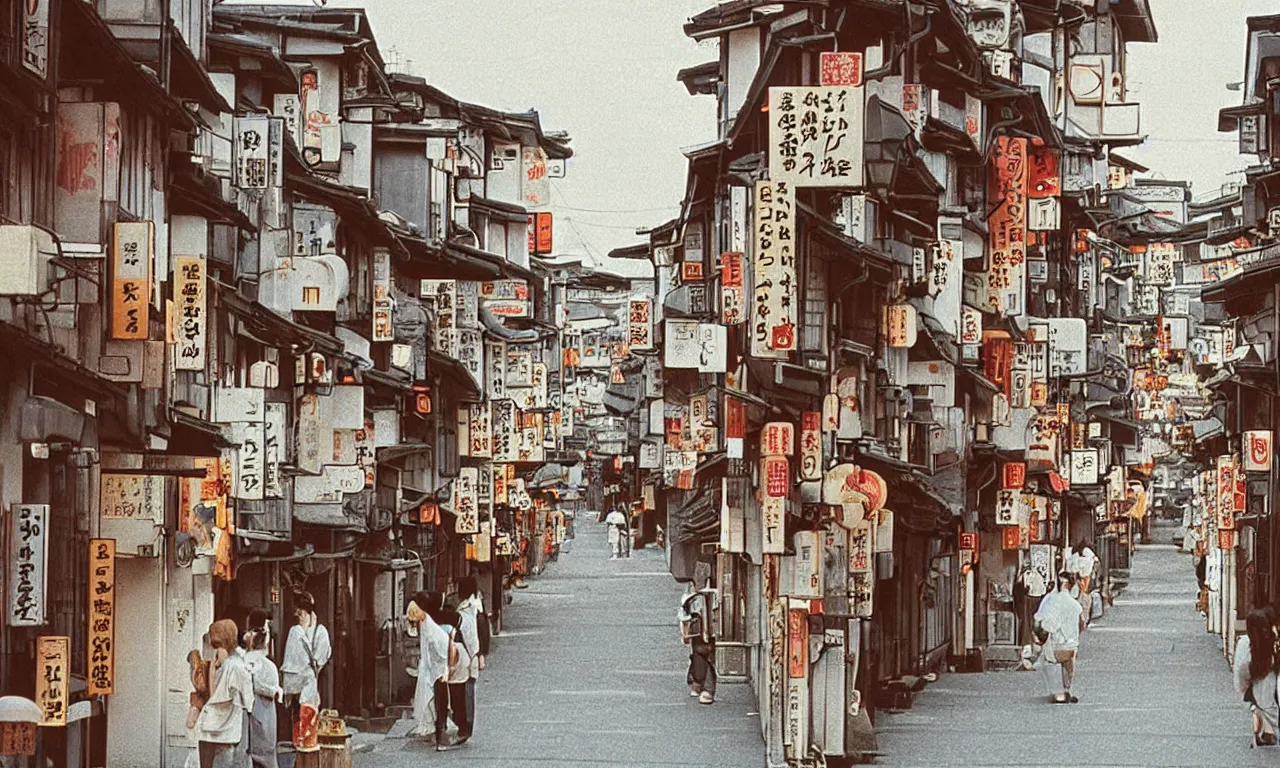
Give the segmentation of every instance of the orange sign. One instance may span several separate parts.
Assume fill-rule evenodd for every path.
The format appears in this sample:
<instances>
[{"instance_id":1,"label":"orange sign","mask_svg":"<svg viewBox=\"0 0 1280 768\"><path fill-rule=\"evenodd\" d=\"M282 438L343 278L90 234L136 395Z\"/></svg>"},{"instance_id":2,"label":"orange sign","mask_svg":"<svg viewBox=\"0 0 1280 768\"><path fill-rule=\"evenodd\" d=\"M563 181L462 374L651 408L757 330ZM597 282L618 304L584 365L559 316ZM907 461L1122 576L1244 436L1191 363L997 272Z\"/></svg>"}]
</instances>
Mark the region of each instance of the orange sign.
<instances>
[{"instance_id":1,"label":"orange sign","mask_svg":"<svg viewBox=\"0 0 1280 768\"><path fill-rule=\"evenodd\" d=\"M144 340L148 338L148 329L151 287L151 271L154 234L152 222L122 222L115 224L112 254L111 309L110 318L111 338L119 340Z\"/></svg>"},{"instance_id":2,"label":"orange sign","mask_svg":"<svg viewBox=\"0 0 1280 768\"><path fill-rule=\"evenodd\" d=\"M959 534L959 549L963 551L976 551L978 542L977 532L963 532Z\"/></svg>"},{"instance_id":3,"label":"orange sign","mask_svg":"<svg viewBox=\"0 0 1280 768\"><path fill-rule=\"evenodd\" d=\"M681 279L683 283L694 282L700 282L705 279L704 266L702 262L686 262L682 263Z\"/></svg>"},{"instance_id":4,"label":"orange sign","mask_svg":"<svg viewBox=\"0 0 1280 768\"><path fill-rule=\"evenodd\" d=\"M1020 527L1016 525L1010 525L1008 526L1002 526L1002 546L1003 550L1018 550L1021 546L1021 534Z\"/></svg>"},{"instance_id":5,"label":"orange sign","mask_svg":"<svg viewBox=\"0 0 1280 768\"><path fill-rule=\"evenodd\" d=\"M68 636L44 636L37 638L36 649L35 699L43 714L40 725L65 727L67 723L69 668L70 661L69 640Z\"/></svg>"},{"instance_id":6,"label":"orange sign","mask_svg":"<svg viewBox=\"0 0 1280 768\"><path fill-rule=\"evenodd\" d=\"M806 677L808 662L808 639L807 612L802 609L791 608L788 612L788 673L790 678L802 678Z\"/></svg>"},{"instance_id":7,"label":"orange sign","mask_svg":"<svg viewBox=\"0 0 1280 768\"><path fill-rule=\"evenodd\" d=\"M790 456L794 450L794 425L788 422L772 422L765 425L761 439L761 456Z\"/></svg>"},{"instance_id":8,"label":"orange sign","mask_svg":"<svg viewBox=\"0 0 1280 768\"><path fill-rule=\"evenodd\" d=\"M88 657L88 695L110 694L114 692L114 615L116 542L112 539L91 539L89 543L89 617L87 653Z\"/></svg>"},{"instance_id":9,"label":"orange sign","mask_svg":"<svg viewBox=\"0 0 1280 768\"><path fill-rule=\"evenodd\" d=\"M1025 462L1006 462L1002 468L1002 489L1019 489L1025 486L1027 470Z\"/></svg>"},{"instance_id":10,"label":"orange sign","mask_svg":"<svg viewBox=\"0 0 1280 768\"><path fill-rule=\"evenodd\" d=\"M36 743L36 727L35 723L11 722L0 722L0 756L6 755L23 756L34 756Z\"/></svg>"},{"instance_id":11,"label":"orange sign","mask_svg":"<svg viewBox=\"0 0 1280 768\"><path fill-rule=\"evenodd\" d=\"M820 57L820 86L861 86L863 82L863 67L862 52L821 52Z\"/></svg>"},{"instance_id":12,"label":"orange sign","mask_svg":"<svg viewBox=\"0 0 1280 768\"><path fill-rule=\"evenodd\" d=\"M529 214L528 235L528 250L531 255L544 255L552 253L553 247L553 218L551 212L538 212Z\"/></svg>"}]
</instances>

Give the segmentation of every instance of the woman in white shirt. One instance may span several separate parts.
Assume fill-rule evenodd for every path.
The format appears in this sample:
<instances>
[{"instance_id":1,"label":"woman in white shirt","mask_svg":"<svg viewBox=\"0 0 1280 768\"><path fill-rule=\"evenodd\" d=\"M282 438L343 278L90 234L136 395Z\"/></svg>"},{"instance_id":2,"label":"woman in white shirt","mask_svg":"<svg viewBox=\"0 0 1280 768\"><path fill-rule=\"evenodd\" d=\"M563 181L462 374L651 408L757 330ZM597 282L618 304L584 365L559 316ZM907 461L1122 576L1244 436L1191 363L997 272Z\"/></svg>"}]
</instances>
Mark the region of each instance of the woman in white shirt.
<instances>
[{"instance_id":1,"label":"woman in white shirt","mask_svg":"<svg viewBox=\"0 0 1280 768\"><path fill-rule=\"evenodd\" d=\"M1237 689L1249 705L1252 714L1254 741L1255 745L1273 745L1277 743L1277 730L1280 726L1280 702L1277 698L1277 661L1275 657L1275 612L1269 608L1251 610L1246 619L1247 634L1239 638L1234 657L1234 677Z\"/></svg>"},{"instance_id":2,"label":"woman in white shirt","mask_svg":"<svg viewBox=\"0 0 1280 768\"><path fill-rule=\"evenodd\" d=\"M279 670L270 657L270 632L267 611L256 608L249 616L249 628L245 635L245 662L252 676L254 697L254 702L249 723L248 753L254 768L278 768L277 749L277 702L283 699L283 690L279 683Z\"/></svg>"},{"instance_id":3,"label":"woman in white shirt","mask_svg":"<svg viewBox=\"0 0 1280 768\"><path fill-rule=\"evenodd\" d=\"M472 732L467 717L466 694L467 683L470 678L471 658L463 642L460 630L462 619L456 610L440 607L431 612L431 617L447 634L450 640L448 674L445 682L437 683L436 694L436 721L437 749L441 750L464 743ZM449 713L457 726L460 738L456 745L449 745L443 736Z\"/></svg>"},{"instance_id":4,"label":"woman in white shirt","mask_svg":"<svg viewBox=\"0 0 1280 768\"><path fill-rule=\"evenodd\" d=\"M1092 574L1099 558L1083 538L1073 549L1070 559L1070 571L1076 575L1078 584L1082 593L1091 592Z\"/></svg>"},{"instance_id":5,"label":"woman in white shirt","mask_svg":"<svg viewBox=\"0 0 1280 768\"><path fill-rule=\"evenodd\" d=\"M211 663L211 693L201 710L195 726L201 768L247 768L251 765L247 750L249 726L249 713L253 707L253 681L238 641L238 630L234 621L225 619L211 624L208 635L216 656Z\"/></svg>"},{"instance_id":6,"label":"woman in white shirt","mask_svg":"<svg viewBox=\"0 0 1280 768\"><path fill-rule=\"evenodd\" d=\"M290 629L281 666L284 693L291 704L294 712L293 733L295 748L301 751L318 751L318 715L321 703L318 685L318 676L331 657L331 646L328 631L317 619L314 597L304 593L295 597L296 604L295 615L297 623Z\"/></svg>"},{"instance_id":7,"label":"woman in white shirt","mask_svg":"<svg viewBox=\"0 0 1280 768\"><path fill-rule=\"evenodd\" d=\"M406 620L409 624L411 637L416 633L419 641L419 655L414 702L415 735L424 735L434 730L438 748L445 747L443 720L437 716L440 710L447 712L448 698L447 680L449 672L449 634L437 624L427 611L435 612L442 599L439 593L418 592L411 598L406 609ZM443 686L443 697L438 693Z\"/></svg>"}]
</instances>

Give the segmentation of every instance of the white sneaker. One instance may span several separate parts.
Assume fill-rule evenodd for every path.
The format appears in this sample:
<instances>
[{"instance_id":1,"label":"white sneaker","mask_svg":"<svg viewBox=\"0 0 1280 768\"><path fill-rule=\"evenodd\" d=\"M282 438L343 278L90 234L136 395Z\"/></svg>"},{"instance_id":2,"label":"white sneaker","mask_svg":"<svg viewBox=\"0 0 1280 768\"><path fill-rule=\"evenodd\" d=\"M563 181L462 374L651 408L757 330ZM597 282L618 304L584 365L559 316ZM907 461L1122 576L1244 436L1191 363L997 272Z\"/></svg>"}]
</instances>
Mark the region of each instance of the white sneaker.
<instances>
[{"instance_id":1,"label":"white sneaker","mask_svg":"<svg viewBox=\"0 0 1280 768\"><path fill-rule=\"evenodd\" d=\"M714 704L714 695L707 691L703 691L699 696L699 703L706 705Z\"/></svg>"}]
</instances>

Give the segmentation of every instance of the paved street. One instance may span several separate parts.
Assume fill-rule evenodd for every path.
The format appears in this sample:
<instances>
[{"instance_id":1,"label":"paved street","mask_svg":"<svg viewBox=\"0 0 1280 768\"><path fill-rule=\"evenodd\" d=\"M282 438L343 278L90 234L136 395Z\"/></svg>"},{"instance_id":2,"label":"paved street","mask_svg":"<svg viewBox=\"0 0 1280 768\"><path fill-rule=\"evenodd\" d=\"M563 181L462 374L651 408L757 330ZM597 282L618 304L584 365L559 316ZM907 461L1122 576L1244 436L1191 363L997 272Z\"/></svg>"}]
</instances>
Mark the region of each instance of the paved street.
<instances>
[{"instance_id":1,"label":"paved street","mask_svg":"<svg viewBox=\"0 0 1280 768\"><path fill-rule=\"evenodd\" d=\"M689 697L684 678L688 657L679 641L675 616L681 589L666 571L660 549L637 550L630 560L610 561L603 527L584 519L572 549L516 595L504 618L504 633L494 640L495 652L479 684L476 733L471 743L441 755L418 739L385 739L372 752L355 756L356 768L455 764L469 766L603 766L637 768L663 766L754 767L762 764L763 750L758 721L745 685L722 685L715 706L704 706Z\"/></svg>"},{"instance_id":2,"label":"paved street","mask_svg":"<svg viewBox=\"0 0 1280 768\"><path fill-rule=\"evenodd\" d=\"M947 675L917 697L913 710L879 717L879 740L884 757L877 764L889 766L1233 766L1276 765L1280 754L1274 749L1249 749L1248 714L1235 691L1217 639L1206 631L1194 608L1195 580L1190 556L1176 552L1169 544L1138 548L1129 586L1106 616L1083 635L1075 685L1080 704L1059 706L1048 704L1039 672L996 672L978 675Z\"/></svg>"}]
</instances>

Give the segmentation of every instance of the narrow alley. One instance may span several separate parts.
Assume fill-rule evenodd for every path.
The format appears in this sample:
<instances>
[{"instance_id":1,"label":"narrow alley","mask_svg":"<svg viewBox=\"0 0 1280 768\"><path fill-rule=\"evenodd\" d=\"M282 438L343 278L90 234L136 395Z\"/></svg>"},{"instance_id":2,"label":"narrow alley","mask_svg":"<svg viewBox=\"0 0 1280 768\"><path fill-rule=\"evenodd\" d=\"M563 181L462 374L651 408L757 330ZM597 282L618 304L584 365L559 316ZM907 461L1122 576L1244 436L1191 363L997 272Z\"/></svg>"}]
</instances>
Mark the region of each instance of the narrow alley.
<instances>
[{"instance_id":1,"label":"narrow alley","mask_svg":"<svg viewBox=\"0 0 1280 768\"><path fill-rule=\"evenodd\" d=\"M704 706L688 696L685 681L687 654L679 640L676 616L681 590L665 567L661 550L653 547L634 551L630 559L610 561L604 528L584 518L569 551L525 590L516 592L504 615L504 631L494 639L494 653L478 684L476 736L465 746L438 756L423 739L387 737L355 759L355 767L396 768L424 763L476 766L604 766L634 768L657 766L699 766L733 768L761 765L763 752L758 716L750 706L749 688L740 684L721 684L715 705Z\"/></svg>"},{"instance_id":2,"label":"narrow alley","mask_svg":"<svg viewBox=\"0 0 1280 768\"><path fill-rule=\"evenodd\" d=\"M1159 528L1153 545L1138 545L1129 585L1104 617L1083 634L1074 690L1081 702L1072 706L1049 705L1040 672L1001 672L945 675L919 695L910 711L880 714L877 730L885 766L1109 766L1246 766L1275 764L1274 749L1250 749L1248 717L1220 649L1220 639L1206 632L1203 619L1194 609L1196 583L1190 555L1179 553L1168 541L1169 528Z\"/></svg>"}]
</instances>

